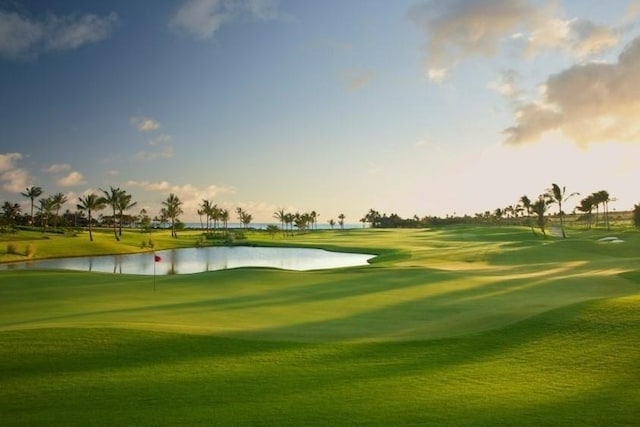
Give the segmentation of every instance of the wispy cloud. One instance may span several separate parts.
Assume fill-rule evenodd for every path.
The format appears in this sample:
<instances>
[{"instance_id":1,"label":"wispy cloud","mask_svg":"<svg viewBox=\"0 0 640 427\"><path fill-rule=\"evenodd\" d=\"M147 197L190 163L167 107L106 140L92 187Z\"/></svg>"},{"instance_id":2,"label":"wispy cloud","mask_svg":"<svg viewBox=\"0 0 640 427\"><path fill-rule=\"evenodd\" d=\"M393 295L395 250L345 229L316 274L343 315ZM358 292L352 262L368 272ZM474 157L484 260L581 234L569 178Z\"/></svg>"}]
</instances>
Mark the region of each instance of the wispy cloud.
<instances>
[{"instance_id":1,"label":"wispy cloud","mask_svg":"<svg viewBox=\"0 0 640 427\"><path fill-rule=\"evenodd\" d=\"M104 40L110 36L118 20L117 14L113 13L102 17L93 14L60 16L53 14L47 14L45 18L38 20L25 16L13 11L0 10L0 55L9 58L34 58L43 53L58 51L72 50L87 44L95 43Z\"/></svg>"},{"instance_id":2,"label":"wispy cloud","mask_svg":"<svg viewBox=\"0 0 640 427\"><path fill-rule=\"evenodd\" d=\"M61 173L66 172L71 170L71 166L68 164L52 164L52 165L45 169L44 172L56 174L54 173Z\"/></svg>"},{"instance_id":3,"label":"wispy cloud","mask_svg":"<svg viewBox=\"0 0 640 427\"><path fill-rule=\"evenodd\" d=\"M522 91L518 87L517 83L520 78L520 74L515 70L510 69L502 71L496 79L496 80L489 82L487 85L488 88L493 90L510 99L516 99L520 95Z\"/></svg>"},{"instance_id":4,"label":"wispy cloud","mask_svg":"<svg viewBox=\"0 0 640 427\"><path fill-rule=\"evenodd\" d=\"M583 145L593 142L622 141L640 141L640 124L637 119L640 114L640 106L638 102L640 98L640 36L629 43L619 56L617 63L591 63L575 65L549 77L544 84L545 91L534 101L518 106L515 111L515 125L505 130L507 144L518 144L537 141L545 132L557 130L578 144Z\"/></svg>"},{"instance_id":5,"label":"wispy cloud","mask_svg":"<svg viewBox=\"0 0 640 427\"><path fill-rule=\"evenodd\" d=\"M170 20L169 28L176 32L186 34L198 40L205 40L212 39L217 31L225 24L244 19L260 21L277 19L280 15L279 9L279 0L190 0L177 10Z\"/></svg>"},{"instance_id":6,"label":"wispy cloud","mask_svg":"<svg viewBox=\"0 0 640 427\"><path fill-rule=\"evenodd\" d=\"M347 91L354 92L362 89L369 85L373 79L374 75L372 71L366 69L358 68L352 68L342 73L341 79Z\"/></svg>"},{"instance_id":7,"label":"wispy cloud","mask_svg":"<svg viewBox=\"0 0 640 427\"><path fill-rule=\"evenodd\" d=\"M57 180L57 185L64 187L68 187L80 185L84 184L86 182L83 175L79 172L73 171Z\"/></svg>"},{"instance_id":8,"label":"wispy cloud","mask_svg":"<svg viewBox=\"0 0 640 427\"><path fill-rule=\"evenodd\" d=\"M139 151L134 157L140 160L152 160L165 158L164 159L172 158L174 155L174 150L172 146L167 146L158 151Z\"/></svg>"},{"instance_id":9,"label":"wispy cloud","mask_svg":"<svg viewBox=\"0 0 640 427\"><path fill-rule=\"evenodd\" d=\"M143 132L151 132L160 129L160 123L152 118L144 117L131 117L130 121L131 125L135 127L138 131Z\"/></svg>"},{"instance_id":10,"label":"wispy cloud","mask_svg":"<svg viewBox=\"0 0 640 427\"><path fill-rule=\"evenodd\" d=\"M31 177L29 173L26 169L17 166L17 162L23 158L23 154L14 152L15 153L10 153L0 154L0 179L3 189L12 192L17 192L24 191L31 181Z\"/></svg>"}]
</instances>

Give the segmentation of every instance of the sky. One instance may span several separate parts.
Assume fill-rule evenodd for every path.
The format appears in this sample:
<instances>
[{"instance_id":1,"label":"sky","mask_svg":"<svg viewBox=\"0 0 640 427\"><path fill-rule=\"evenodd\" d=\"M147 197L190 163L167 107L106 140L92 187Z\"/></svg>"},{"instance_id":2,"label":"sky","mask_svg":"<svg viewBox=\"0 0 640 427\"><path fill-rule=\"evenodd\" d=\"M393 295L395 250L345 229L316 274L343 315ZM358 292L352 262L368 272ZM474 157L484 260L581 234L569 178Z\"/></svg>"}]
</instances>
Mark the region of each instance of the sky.
<instances>
[{"instance_id":1,"label":"sky","mask_svg":"<svg viewBox=\"0 0 640 427\"><path fill-rule=\"evenodd\" d=\"M70 199L65 208L74 210L80 196L114 186L128 191L141 207L155 215L170 192L184 201L183 221L197 221L198 204L205 198L232 211L238 206L252 214L255 222L272 222L275 210L317 212L323 224L343 212L346 223L356 223L370 209L405 217L472 214L516 204L523 194L533 199L555 183L579 194L564 205L568 211L590 193L606 189L615 200L609 207L627 211L640 201L640 1L618 0L411 0L300 1L296 0L115 0L0 0L0 201L20 202L26 212L30 202L19 194L32 185L43 187L45 196L61 192Z\"/></svg>"}]
</instances>

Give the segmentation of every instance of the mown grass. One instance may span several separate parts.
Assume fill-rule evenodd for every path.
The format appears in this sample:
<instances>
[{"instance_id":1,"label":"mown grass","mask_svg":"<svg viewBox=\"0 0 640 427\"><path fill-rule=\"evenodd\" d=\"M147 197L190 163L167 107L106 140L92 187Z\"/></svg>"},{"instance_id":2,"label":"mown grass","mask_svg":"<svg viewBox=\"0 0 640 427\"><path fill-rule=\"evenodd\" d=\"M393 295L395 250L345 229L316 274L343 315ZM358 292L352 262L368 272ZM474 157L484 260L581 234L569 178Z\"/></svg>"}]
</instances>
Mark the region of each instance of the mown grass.
<instances>
[{"instance_id":1,"label":"mown grass","mask_svg":"<svg viewBox=\"0 0 640 427\"><path fill-rule=\"evenodd\" d=\"M533 238L529 229L510 227L455 227L436 230L362 230L317 232L286 239L287 244L368 250L382 254L372 266L313 272L291 272L262 269L244 269L158 278L155 293L150 277L46 271L0 271L0 411L6 424L120 425L124 424L315 425L423 425L427 424L522 425L632 425L640 418L640 296L639 235L626 231L623 244L602 244L596 240L608 233L573 231L571 240ZM283 239L250 234L250 244L281 244Z\"/></svg>"}]
</instances>

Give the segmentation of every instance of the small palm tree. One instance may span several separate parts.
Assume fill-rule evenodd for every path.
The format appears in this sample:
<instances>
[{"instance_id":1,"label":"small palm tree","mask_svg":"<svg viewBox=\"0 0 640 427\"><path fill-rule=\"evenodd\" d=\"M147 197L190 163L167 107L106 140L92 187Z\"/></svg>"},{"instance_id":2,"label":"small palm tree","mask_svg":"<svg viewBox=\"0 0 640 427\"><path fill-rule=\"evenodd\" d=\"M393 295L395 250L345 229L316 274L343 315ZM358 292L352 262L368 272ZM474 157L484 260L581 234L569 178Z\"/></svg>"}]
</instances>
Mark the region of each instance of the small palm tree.
<instances>
[{"instance_id":1,"label":"small palm tree","mask_svg":"<svg viewBox=\"0 0 640 427\"><path fill-rule=\"evenodd\" d=\"M81 211L86 211L88 215L89 233L90 241L93 241L92 230L92 212L95 212L99 210L104 209L105 205L104 200L96 195L96 194L92 193L84 197L79 197L79 204L77 204L77 209Z\"/></svg>"},{"instance_id":2,"label":"small palm tree","mask_svg":"<svg viewBox=\"0 0 640 427\"><path fill-rule=\"evenodd\" d=\"M43 198L39 200L40 205L39 210L41 214L41 220L42 230L44 233L48 226L49 216L53 213L54 207L54 202L52 196L47 198Z\"/></svg>"},{"instance_id":3,"label":"small palm tree","mask_svg":"<svg viewBox=\"0 0 640 427\"><path fill-rule=\"evenodd\" d=\"M544 238L546 238L545 225L545 214L549 206L553 201L549 198L547 194L543 194L538 197L538 200L531 205L532 212L537 215L537 223L541 230L543 234Z\"/></svg>"},{"instance_id":4,"label":"small palm tree","mask_svg":"<svg viewBox=\"0 0 640 427\"><path fill-rule=\"evenodd\" d=\"M178 237L175 229L175 225L177 217L183 213L181 206L183 203L174 193L170 193L169 197L161 203L165 206L165 212L166 216L171 220L171 237Z\"/></svg>"},{"instance_id":5,"label":"small palm tree","mask_svg":"<svg viewBox=\"0 0 640 427\"><path fill-rule=\"evenodd\" d=\"M336 223L334 219L330 219L328 222L328 223L330 226L332 230L333 230Z\"/></svg>"},{"instance_id":6,"label":"small palm tree","mask_svg":"<svg viewBox=\"0 0 640 427\"><path fill-rule=\"evenodd\" d=\"M41 187L35 186L30 187L26 188L26 192L20 194L23 196L29 198L31 202L30 225L33 225L34 221L34 203L35 199L41 195L42 195L43 191Z\"/></svg>"},{"instance_id":7,"label":"small palm tree","mask_svg":"<svg viewBox=\"0 0 640 427\"><path fill-rule=\"evenodd\" d=\"M344 229L344 223L345 215L342 213L338 215L339 220L338 223L340 225L341 229Z\"/></svg>"},{"instance_id":8,"label":"small palm tree","mask_svg":"<svg viewBox=\"0 0 640 427\"><path fill-rule=\"evenodd\" d=\"M547 196L551 203L555 203L558 204L559 213L562 237L566 239L566 233L565 233L563 217L564 213L562 207L562 203L565 202L572 197L580 194L576 192L566 195L566 187L562 186L562 190L557 184L553 183L551 188L547 192Z\"/></svg>"},{"instance_id":9,"label":"small palm tree","mask_svg":"<svg viewBox=\"0 0 640 427\"><path fill-rule=\"evenodd\" d=\"M62 193L57 193L52 196L51 197L53 204L53 208L55 209L54 226L55 227L57 227L58 218L59 216L59 212L61 208L68 200L66 196Z\"/></svg>"},{"instance_id":10,"label":"small palm tree","mask_svg":"<svg viewBox=\"0 0 640 427\"><path fill-rule=\"evenodd\" d=\"M527 221L531 228L532 233L535 235L535 233L531 219L532 209L532 204L528 196L524 195L519 199L519 204L527 214Z\"/></svg>"},{"instance_id":11,"label":"small palm tree","mask_svg":"<svg viewBox=\"0 0 640 427\"><path fill-rule=\"evenodd\" d=\"M120 239L117 228L116 213L119 208L120 199L123 192L120 188L116 188L110 187L109 191L104 190L100 189L104 194L102 198L103 203L112 207L113 218L112 218L114 235L116 240L119 241Z\"/></svg>"}]
</instances>

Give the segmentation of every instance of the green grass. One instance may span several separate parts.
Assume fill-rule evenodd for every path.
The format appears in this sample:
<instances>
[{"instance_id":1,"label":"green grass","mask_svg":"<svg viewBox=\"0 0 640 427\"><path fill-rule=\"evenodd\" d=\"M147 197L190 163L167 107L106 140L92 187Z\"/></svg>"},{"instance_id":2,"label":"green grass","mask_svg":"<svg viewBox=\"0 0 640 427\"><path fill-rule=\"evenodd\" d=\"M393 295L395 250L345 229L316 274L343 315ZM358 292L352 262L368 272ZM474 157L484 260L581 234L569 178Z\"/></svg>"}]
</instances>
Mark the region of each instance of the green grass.
<instances>
[{"instance_id":1,"label":"green grass","mask_svg":"<svg viewBox=\"0 0 640 427\"><path fill-rule=\"evenodd\" d=\"M115 425L177 424L262 425L390 425L461 424L484 425L633 425L640 419L640 266L640 234L625 230L622 244L601 244L596 239L617 233L571 231L571 240L534 238L526 227L453 227L436 230L361 230L316 232L285 239L250 233L249 244L288 244L359 250L381 254L371 266L312 272L242 269L181 276L158 276L155 293L151 277L70 272L0 271L0 424ZM198 238L187 233L178 241L158 236L159 245L186 244Z\"/></svg>"}]
</instances>

